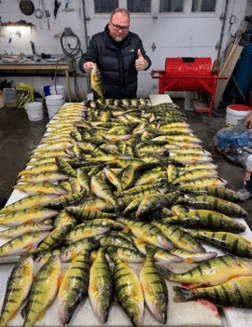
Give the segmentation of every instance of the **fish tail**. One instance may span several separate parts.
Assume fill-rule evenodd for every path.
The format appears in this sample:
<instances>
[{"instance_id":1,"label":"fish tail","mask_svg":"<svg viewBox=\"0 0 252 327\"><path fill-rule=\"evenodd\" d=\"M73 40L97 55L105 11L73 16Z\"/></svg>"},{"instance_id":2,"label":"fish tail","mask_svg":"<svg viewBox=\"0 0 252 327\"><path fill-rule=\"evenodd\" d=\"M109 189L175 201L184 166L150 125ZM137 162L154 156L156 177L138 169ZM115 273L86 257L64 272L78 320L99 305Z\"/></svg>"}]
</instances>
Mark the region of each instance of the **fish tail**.
<instances>
[{"instance_id":1,"label":"fish tail","mask_svg":"<svg viewBox=\"0 0 252 327\"><path fill-rule=\"evenodd\" d=\"M165 263L161 263L159 266L159 271L162 276L166 279L170 280L174 281L172 280L176 281L175 276L176 278L176 274L171 271Z\"/></svg>"},{"instance_id":2,"label":"fish tail","mask_svg":"<svg viewBox=\"0 0 252 327\"><path fill-rule=\"evenodd\" d=\"M177 286L173 286L173 289L176 293L174 297L174 302L186 302L195 300L198 297L197 294L196 290L193 290Z\"/></svg>"}]
</instances>

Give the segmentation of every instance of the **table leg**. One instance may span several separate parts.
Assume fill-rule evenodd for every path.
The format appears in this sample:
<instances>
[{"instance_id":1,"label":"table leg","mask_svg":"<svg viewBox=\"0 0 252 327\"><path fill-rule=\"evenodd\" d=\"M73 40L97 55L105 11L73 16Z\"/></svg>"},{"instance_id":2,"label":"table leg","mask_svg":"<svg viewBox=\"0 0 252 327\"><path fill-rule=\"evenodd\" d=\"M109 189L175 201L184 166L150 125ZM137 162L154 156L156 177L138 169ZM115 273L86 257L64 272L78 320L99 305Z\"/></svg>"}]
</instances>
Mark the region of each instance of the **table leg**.
<instances>
[{"instance_id":1,"label":"table leg","mask_svg":"<svg viewBox=\"0 0 252 327\"><path fill-rule=\"evenodd\" d=\"M69 74L69 70L67 69L65 70L66 78L67 89L68 95L68 101L71 102L71 92L70 85Z\"/></svg>"}]
</instances>

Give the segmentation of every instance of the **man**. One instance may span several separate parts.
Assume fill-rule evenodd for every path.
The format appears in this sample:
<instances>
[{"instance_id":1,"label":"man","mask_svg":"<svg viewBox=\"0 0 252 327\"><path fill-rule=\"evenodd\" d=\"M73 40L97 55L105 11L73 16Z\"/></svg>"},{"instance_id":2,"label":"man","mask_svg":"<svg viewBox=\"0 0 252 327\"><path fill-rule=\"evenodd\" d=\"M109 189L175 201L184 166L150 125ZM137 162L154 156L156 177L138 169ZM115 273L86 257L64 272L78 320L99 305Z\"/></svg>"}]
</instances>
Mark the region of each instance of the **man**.
<instances>
[{"instance_id":1,"label":"man","mask_svg":"<svg viewBox=\"0 0 252 327\"><path fill-rule=\"evenodd\" d=\"M245 188L243 189L238 190L237 193L241 196L243 200L245 200L251 197L252 197L252 174L250 174L250 178L246 183ZM248 129L252 129L252 109L251 111L247 118L245 122L245 127Z\"/></svg>"},{"instance_id":2,"label":"man","mask_svg":"<svg viewBox=\"0 0 252 327\"><path fill-rule=\"evenodd\" d=\"M101 73L105 92L105 98L137 98L137 81L138 71L143 71L149 69L151 62L144 49L141 40L136 33L129 32L130 22L129 10L122 8L116 8L111 14L110 19L103 32L95 34L92 38L88 47L87 52L83 54L78 64L81 71L90 74L93 68L93 63L97 63L99 69ZM93 98L97 99L97 94L95 93Z\"/></svg>"},{"instance_id":3,"label":"man","mask_svg":"<svg viewBox=\"0 0 252 327\"><path fill-rule=\"evenodd\" d=\"M247 129L252 129L252 111L251 111L247 118L245 122L245 125Z\"/></svg>"}]
</instances>

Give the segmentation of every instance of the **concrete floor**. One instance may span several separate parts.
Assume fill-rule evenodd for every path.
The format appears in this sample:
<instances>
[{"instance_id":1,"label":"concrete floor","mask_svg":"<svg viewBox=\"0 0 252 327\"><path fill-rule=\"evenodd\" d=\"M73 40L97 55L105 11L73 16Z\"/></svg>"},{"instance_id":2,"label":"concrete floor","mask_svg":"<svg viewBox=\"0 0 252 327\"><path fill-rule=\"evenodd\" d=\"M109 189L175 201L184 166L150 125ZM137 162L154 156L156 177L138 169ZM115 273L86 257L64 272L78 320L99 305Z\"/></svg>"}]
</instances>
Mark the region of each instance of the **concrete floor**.
<instances>
[{"instance_id":1,"label":"concrete floor","mask_svg":"<svg viewBox=\"0 0 252 327\"><path fill-rule=\"evenodd\" d=\"M15 183L18 173L24 168L33 149L37 147L45 131L45 127L48 121L48 117L46 112L42 121L35 122L29 121L28 117L24 109L10 108L2 108L0 111L0 197L4 197L8 199L12 192L12 188ZM207 115L204 113L196 113L193 111L188 111L184 110L184 103L183 99L173 99L174 102L178 104L183 112L185 112L189 123L194 132L203 142L204 149L212 153L213 157L213 163L218 165L218 176L228 181L227 187L231 189L236 190L243 188L244 168L229 161L216 152L213 143L213 138L216 133L225 126L225 110L219 110L211 116L209 127L207 124ZM246 221L252 230L252 197L240 205L249 212Z\"/></svg>"}]
</instances>

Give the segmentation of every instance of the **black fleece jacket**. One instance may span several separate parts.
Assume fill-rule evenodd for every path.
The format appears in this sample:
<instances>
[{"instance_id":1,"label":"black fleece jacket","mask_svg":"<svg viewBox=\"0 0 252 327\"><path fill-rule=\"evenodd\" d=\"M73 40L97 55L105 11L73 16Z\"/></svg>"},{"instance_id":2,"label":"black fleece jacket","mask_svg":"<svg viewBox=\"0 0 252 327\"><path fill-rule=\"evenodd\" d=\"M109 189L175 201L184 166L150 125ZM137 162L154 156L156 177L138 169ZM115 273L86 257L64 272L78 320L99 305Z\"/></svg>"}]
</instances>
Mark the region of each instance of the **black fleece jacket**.
<instances>
[{"instance_id":1,"label":"black fleece jacket","mask_svg":"<svg viewBox=\"0 0 252 327\"><path fill-rule=\"evenodd\" d=\"M151 64L151 60L146 54L141 40L137 34L130 32L122 42L115 42L109 35L108 25L106 25L104 31L96 34L91 39L86 53L84 53L78 63L79 68L84 74L83 64L88 61L91 61L97 64L102 76L103 84L105 91L105 98L136 98L137 86L137 79L138 73L135 67L135 61L138 57L137 51L140 49L141 53L148 63L147 70ZM94 98L98 98L96 94Z\"/></svg>"}]
</instances>

